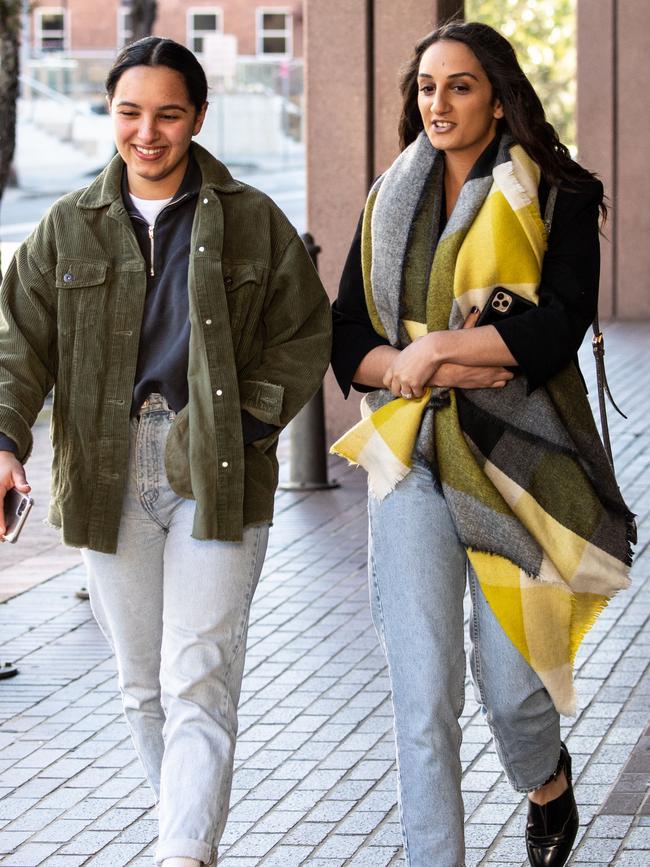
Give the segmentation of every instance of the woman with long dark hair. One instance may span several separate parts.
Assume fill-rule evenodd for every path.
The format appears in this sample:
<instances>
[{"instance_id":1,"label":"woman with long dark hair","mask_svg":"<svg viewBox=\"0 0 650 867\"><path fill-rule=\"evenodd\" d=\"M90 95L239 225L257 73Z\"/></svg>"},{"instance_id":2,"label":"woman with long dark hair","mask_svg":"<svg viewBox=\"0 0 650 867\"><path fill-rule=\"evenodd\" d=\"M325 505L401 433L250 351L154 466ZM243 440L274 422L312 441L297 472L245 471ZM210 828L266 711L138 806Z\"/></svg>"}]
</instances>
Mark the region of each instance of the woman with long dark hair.
<instances>
[{"instance_id":1,"label":"woman with long dark hair","mask_svg":"<svg viewBox=\"0 0 650 867\"><path fill-rule=\"evenodd\" d=\"M560 714L576 712L571 668L579 642L611 595L628 582L632 522L595 429L575 355L596 310L599 266L599 213L605 214L601 182L573 160L546 119L539 100L506 39L485 24L452 22L419 41L402 81L401 154L371 190L346 263L334 312L333 369L346 396L352 384L364 393L362 420L333 449L369 471L369 563L372 615L388 663L394 709L400 808L406 860L410 867L458 867L464 863L459 717L464 703L463 596L468 581L471 599L472 675L506 775L516 790L528 794L527 852L533 867L560 867L567 859L578 828L569 754L560 737Z\"/></svg>"},{"instance_id":2,"label":"woman with long dark hair","mask_svg":"<svg viewBox=\"0 0 650 867\"><path fill-rule=\"evenodd\" d=\"M61 529L64 542L82 549L94 615L115 652L126 719L144 769L159 803L159 836L156 859L167 867L213 865L228 810L249 611L265 554L277 477L276 443L280 431L318 388L329 357L330 322L328 301L303 244L282 212L262 193L233 179L225 166L191 140L201 128L207 107L207 82L200 64L187 48L166 38L148 37L124 48L109 73L106 88L118 154L91 185L58 201L18 251L3 280L0 300L0 503L7 489L29 490L23 465L31 450L31 428L47 394L54 385L52 424L54 455L50 522Z\"/></svg>"}]
</instances>

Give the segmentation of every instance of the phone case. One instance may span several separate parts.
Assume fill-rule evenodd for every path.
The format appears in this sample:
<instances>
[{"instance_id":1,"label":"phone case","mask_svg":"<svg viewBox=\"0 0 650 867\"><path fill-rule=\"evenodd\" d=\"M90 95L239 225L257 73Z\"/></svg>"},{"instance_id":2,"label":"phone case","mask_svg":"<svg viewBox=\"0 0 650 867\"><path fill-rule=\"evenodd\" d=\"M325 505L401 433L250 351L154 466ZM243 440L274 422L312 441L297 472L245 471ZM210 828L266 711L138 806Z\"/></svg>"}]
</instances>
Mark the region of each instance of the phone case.
<instances>
[{"instance_id":1,"label":"phone case","mask_svg":"<svg viewBox=\"0 0 650 867\"><path fill-rule=\"evenodd\" d=\"M2 539L3 542L15 543L18 539L20 533L27 517L33 505L34 501L31 497L20 493L14 488L6 493L4 500L4 511L6 532Z\"/></svg>"},{"instance_id":2,"label":"phone case","mask_svg":"<svg viewBox=\"0 0 650 867\"><path fill-rule=\"evenodd\" d=\"M511 316L517 315L535 307L536 305L512 291L501 287L496 287L491 294L483 308L477 322L477 326L493 324Z\"/></svg>"}]
</instances>

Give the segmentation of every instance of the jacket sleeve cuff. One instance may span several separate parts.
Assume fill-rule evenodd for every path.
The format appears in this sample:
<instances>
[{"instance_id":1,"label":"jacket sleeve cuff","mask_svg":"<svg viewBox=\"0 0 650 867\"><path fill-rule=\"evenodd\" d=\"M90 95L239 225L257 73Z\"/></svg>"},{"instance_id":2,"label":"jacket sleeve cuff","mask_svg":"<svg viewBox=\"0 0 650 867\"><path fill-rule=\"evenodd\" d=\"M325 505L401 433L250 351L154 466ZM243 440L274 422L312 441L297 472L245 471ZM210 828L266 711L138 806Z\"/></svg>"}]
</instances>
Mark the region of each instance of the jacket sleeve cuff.
<instances>
[{"instance_id":1,"label":"jacket sleeve cuff","mask_svg":"<svg viewBox=\"0 0 650 867\"><path fill-rule=\"evenodd\" d=\"M245 380L240 383L240 404L242 409L261 422L277 427L281 427L281 416L283 405L284 389L282 385L269 382L252 380Z\"/></svg>"},{"instance_id":2,"label":"jacket sleeve cuff","mask_svg":"<svg viewBox=\"0 0 650 867\"><path fill-rule=\"evenodd\" d=\"M537 356L535 352L531 350L531 341L537 350L536 336L533 330L521 329L521 322L512 324L515 317L498 322L493 323L501 338L516 361L519 368L527 378L527 393L529 394L543 383L543 379L536 370L535 360ZM528 314L523 313L519 318L520 319Z\"/></svg>"},{"instance_id":3,"label":"jacket sleeve cuff","mask_svg":"<svg viewBox=\"0 0 650 867\"><path fill-rule=\"evenodd\" d=\"M527 379L527 393L530 394L575 359L579 344L574 343L574 336L567 326L565 317L555 315L547 310L538 308L494 324L495 327Z\"/></svg>"},{"instance_id":4,"label":"jacket sleeve cuff","mask_svg":"<svg viewBox=\"0 0 650 867\"><path fill-rule=\"evenodd\" d=\"M24 464L30 456L33 444L32 432L29 425L20 413L9 406L0 402L0 430L7 441L13 444L14 448L6 449L14 452L19 460Z\"/></svg>"},{"instance_id":5,"label":"jacket sleeve cuff","mask_svg":"<svg viewBox=\"0 0 650 867\"><path fill-rule=\"evenodd\" d=\"M18 450L17 444L9 437L1 433L0 434L0 451L8 451L16 454Z\"/></svg>"}]
</instances>

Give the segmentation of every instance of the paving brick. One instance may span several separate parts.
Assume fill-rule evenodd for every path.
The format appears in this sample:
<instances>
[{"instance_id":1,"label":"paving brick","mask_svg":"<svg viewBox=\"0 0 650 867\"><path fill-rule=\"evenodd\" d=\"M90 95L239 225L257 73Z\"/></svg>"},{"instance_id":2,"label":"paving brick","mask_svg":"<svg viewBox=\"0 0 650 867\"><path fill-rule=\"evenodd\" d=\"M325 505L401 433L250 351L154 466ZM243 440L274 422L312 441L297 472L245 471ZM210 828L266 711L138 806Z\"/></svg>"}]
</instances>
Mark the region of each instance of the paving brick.
<instances>
[{"instance_id":1,"label":"paving brick","mask_svg":"<svg viewBox=\"0 0 650 867\"><path fill-rule=\"evenodd\" d=\"M58 844L54 843L26 843L16 849L13 854L7 855L1 859L3 867L37 867L56 851Z\"/></svg>"},{"instance_id":2,"label":"paving brick","mask_svg":"<svg viewBox=\"0 0 650 867\"><path fill-rule=\"evenodd\" d=\"M644 851L625 851L619 855L616 861L616 867L647 867L648 863L648 850Z\"/></svg>"},{"instance_id":3,"label":"paving brick","mask_svg":"<svg viewBox=\"0 0 650 867\"><path fill-rule=\"evenodd\" d=\"M15 821L14 820L6 830L19 831L39 831L59 817L62 812L62 808L35 808L22 813Z\"/></svg>"},{"instance_id":4,"label":"paving brick","mask_svg":"<svg viewBox=\"0 0 650 867\"><path fill-rule=\"evenodd\" d=\"M43 769L50 766L64 755L66 751L62 749L43 748L32 751L24 758L16 764L16 768L34 768Z\"/></svg>"},{"instance_id":5,"label":"paving brick","mask_svg":"<svg viewBox=\"0 0 650 867\"><path fill-rule=\"evenodd\" d=\"M235 843L232 847L228 849L228 857L256 857L260 860L281 838L282 834L269 834L271 833L259 834L251 831Z\"/></svg>"},{"instance_id":6,"label":"paving brick","mask_svg":"<svg viewBox=\"0 0 650 867\"><path fill-rule=\"evenodd\" d=\"M303 811L291 811L282 809L278 807L270 812L254 825L257 833L286 833L299 823L304 817Z\"/></svg>"},{"instance_id":7,"label":"paving brick","mask_svg":"<svg viewBox=\"0 0 650 867\"><path fill-rule=\"evenodd\" d=\"M154 818L143 817L137 820L121 832L119 836L120 842L127 843L131 842L147 844L154 840L158 834L158 821Z\"/></svg>"},{"instance_id":8,"label":"paving brick","mask_svg":"<svg viewBox=\"0 0 650 867\"><path fill-rule=\"evenodd\" d=\"M499 824L471 824L466 827L465 834L466 846L471 847L479 847L486 849L490 846L501 830L502 826Z\"/></svg>"},{"instance_id":9,"label":"paving brick","mask_svg":"<svg viewBox=\"0 0 650 867\"><path fill-rule=\"evenodd\" d=\"M278 766L271 775L271 779L288 780L303 780L318 764L317 760L287 760Z\"/></svg>"},{"instance_id":10,"label":"paving brick","mask_svg":"<svg viewBox=\"0 0 650 867\"><path fill-rule=\"evenodd\" d=\"M359 848L363 839L356 835L345 835L337 833L329 836L318 849L315 856L320 859L333 858L351 858Z\"/></svg>"},{"instance_id":11,"label":"paving brick","mask_svg":"<svg viewBox=\"0 0 650 867\"><path fill-rule=\"evenodd\" d=\"M130 826L138 819L142 817L144 810L135 808L127 808L115 807L102 814L92 822L91 829L95 831L114 830L122 831Z\"/></svg>"},{"instance_id":12,"label":"paving brick","mask_svg":"<svg viewBox=\"0 0 650 867\"><path fill-rule=\"evenodd\" d=\"M314 821L303 822L291 831L282 841L292 845L308 845L317 846L325 839L335 826L334 822Z\"/></svg>"},{"instance_id":13,"label":"paving brick","mask_svg":"<svg viewBox=\"0 0 650 867\"><path fill-rule=\"evenodd\" d=\"M386 821L378 830L373 838L373 842L378 845L388 845L401 846L401 828L396 816L393 821Z\"/></svg>"},{"instance_id":14,"label":"paving brick","mask_svg":"<svg viewBox=\"0 0 650 867\"><path fill-rule=\"evenodd\" d=\"M132 808L135 807L152 807L156 801L152 791L147 784L143 784L138 788L133 790L127 797L120 800L120 806Z\"/></svg>"},{"instance_id":15,"label":"paving brick","mask_svg":"<svg viewBox=\"0 0 650 867\"><path fill-rule=\"evenodd\" d=\"M575 859L588 862L598 861L606 863L612 863L617 852L620 846L620 839L595 838L590 840L583 840L575 852Z\"/></svg>"},{"instance_id":16,"label":"paving brick","mask_svg":"<svg viewBox=\"0 0 650 867\"><path fill-rule=\"evenodd\" d=\"M368 810L387 811L393 808L397 802L396 786L391 784L390 788L382 790L376 789L364 798L358 806L359 810Z\"/></svg>"},{"instance_id":17,"label":"paving brick","mask_svg":"<svg viewBox=\"0 0 650 867\"><path fill-rule=\"evenodd\" d=\"M379 811L362 811L358 810L351 813L338 825L337 830L340 834L347 835L360 834L368 837L380 825L386 814Z\"/></svg>"},{"instance_id":18,"label":"paving brick","mask_svg":"<svg viewBox=\"0 0 650 867\"><path fill-rule=\"evenodd\" d=\"M30 837L32 836L32 831L8 831L4 830L0 832L0 854L11 853Z\"/></svg>"},{"instance_id":19,"label":"paving brick","mask_svg":"<svg viewBox=\"0 0 650 867\"><path fill-rule=\"evenodd\" d=\"M259 860L256 858L243 858L235 857L231 858L227 856L219 860L219 867L259 867Z\"/></svg>"},{"instance_id":20,"label":"paving brick","mask_svg":"<svg viewBox=\"0 0 650 867\"><path fill-rule=\"evenodd\" d=\"M637 826L631 830L629 834L626 837L623 845L624 849L632 849L647 850L649 859L650 859L650 829L646 826Z\"/></svg>"},{"instance_id":21,"label":"paving brick","mask_svg":"<svg viewBox=\"0 0 650 867\"><path fill-rule=\"evenodd\" d=\"M38 798L19 798L7 796L0 800L0 820L13 820L23 815L34 805L39 803Z\"/></svg>"},{"instance_id":22,"label":"paving brick","mask_svg":"<svg viewBox=\"0 0 650 867\"><path fill-rule=\"evenodd\" d=\"M72 841L68 843L60 849L60 854L65 855L93 855L109 844L115 837L117 833L108 831L103 832L86 830L81 833Z\"/></svg>"},{"instance_id":23,"label":"paving brick","mask_svg":"<svg viewBox=\"0 0 650 867\"><path fill-rule=\"evenodd\" d=\"M242 821L254 821L260 818L275 806L275 801L251 800L247 800L236 805L230 812L229 819L235 822Z\"/></svg>"},{"instance_id":24,"label":"paving brick","mask_svg":"<svg viewBox=\"0 0 650 867\"><path fill-rule=\"evenodd\" d=\"M250 791L250 797L254 799L273 800L279 801L296 786L296 780L267 780L255 787Z\"/></svg>"},{"instance_id":25,"label":"paving brick","mask_svg":"<svg viewBox=\"0 0 650 867\"><path fill-rule=\"evenodd\" d=\"M56 779L51 779L35 778L14 790L13 794L19 798L45 797L60 785L60 780Z\"/></svg>"},{"instance_id":26,"label":"paving brick","mask_svg":"<svg viewBox=\"0 0 650 867\"><path fill-rule=\"evenodd\" d=\"M469 825L478 824L488 824L492 822L498 822L503 825L510 819L516 808L516 804L483 804L471 813L469 820Z\"/></svg>"},{"instance_id":27,"label":"paving brick","mask_svg":"<svg viewBox=\"0 0 650 867\"><path fill-rule=\"evenodd\" d=\"M609 838L623 838L629 829L633 820L633 816L614 816L598 815L593 820L589 829L589 833L591 837L596 838L602 837Z\"/></svg>"},{"instance_id":28,"label":"paving brick","mask_svg":"<svg viewBox=\"0 0 650 867\"><path fill-rule=\"evenodd\" d=\"M118 776L110 778L104 783L95 788L95 795L100 798L115 799L122 798L128 795L142 783L142 771L138 766L137 777L124 777ZM113 769L107 769L112 772Z\"/></svg>"},{"instance_id":29,"label":"paving brick","mask_svg":"<svg viewBox=\"0 0 650 867\"><path fill-rule=\"evenodd\" d=\"M606 861L578 861L572 858L570 864L571 862L571 867L609 867L614 862Z\"/></svg>"},{"instance_id":30,"label":"paving brick","mask_svg":"<svg viewBox=\"0 0 650 867\"><path fill-rule=\"evenodd\" d=\"M66 843L85 829L88 824L88 820L57 819L33 835L34 842L51 842Z\"/></svg>"},{"instance_id":31,"label":"paving brick","mask_svg":"<svg viewBox=\"0 0 650 867\"><path fill-rule=\"evenodd\" d=\"M307 859L313 850L312 847L288 846L283 846L277 845L265 858L263 862L264 867L299 867L304 864L309 863Z\"/></svg>"},{"instance_id":32,"label":"paving brick","mask_svg":"<svg viewBox=\"0 0 650 867\"><path fill-rule=\"evenodd\" d=\"M64 855L54 855L46 859L39 867L81 867L87 860L88 855L77 855L68 854Z\"/></svg>"},{"instance_id":33,"label":"paving brick","mask_svg":"<svg viewBox=\"0 0 650 867\"><path fill-rule=\"evenodd\" d=\"M143 847L140 843L115 843L113 842L104 847L100 852L85 862L90 867L123 867L131 862L142 851Z\"/></svg>"},{"instance_id":34,"label":"paving brick","mask_svg":"<svg viewBox=\"0 0 650 867\"><path fill-rule=\"evenodd\" d=\"M242 821L235 821L229 820L220 843L220 849L226 850L240 839L249 831L252 829L255 823L251 821L246 822Z\"/></svg>"},{"instance_id":35,"label":"paving brick","mask_svg":"<svg viewBox=\"0 0 650 867\"><path fill-rule=\"evenodd\" d=\"M348 863L349 867L385 867L385 865L400 863L393 860L399 850L397 847L391 847L370 845L356 854Z\"/></svg>"}]
</instances>

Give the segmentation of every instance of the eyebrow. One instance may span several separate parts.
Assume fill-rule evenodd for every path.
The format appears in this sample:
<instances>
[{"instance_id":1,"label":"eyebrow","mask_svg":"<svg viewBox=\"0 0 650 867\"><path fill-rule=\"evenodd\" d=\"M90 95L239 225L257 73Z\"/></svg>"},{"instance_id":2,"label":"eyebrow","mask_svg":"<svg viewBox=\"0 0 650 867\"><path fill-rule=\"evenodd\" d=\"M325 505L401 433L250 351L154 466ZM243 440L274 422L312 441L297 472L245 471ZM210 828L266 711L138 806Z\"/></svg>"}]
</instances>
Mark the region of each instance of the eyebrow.
<instances>
[{"instance_id":1,"label":"eyebrow","mask_svg":"<svg viewBox=\"0 0 650 867\"><path fill-rule=\"evenodd\" d=\"M453 79L465 76L472 78L478 82L479 80L477 76L470 72L464 72L452 73L447 76L448 79ZM418 78L424 78L433 79L432 75L425 73L418 73Z\"/></svg>"},{"instance_id":2,"label":"eyebrow","mask_svg":"<svg viewBox=\"0 0 650 867\"><path fill-rule=\"evenodd\" d=\"M187 109L183 106L178 104L168 104L166 105L158 106L156 110L161 111L173 110L177 110L182 112L187 113ZM137 108L141 108L140 104L124 100L118 101L118 106L121 106Z\"/></svg>"}]
</instances>

